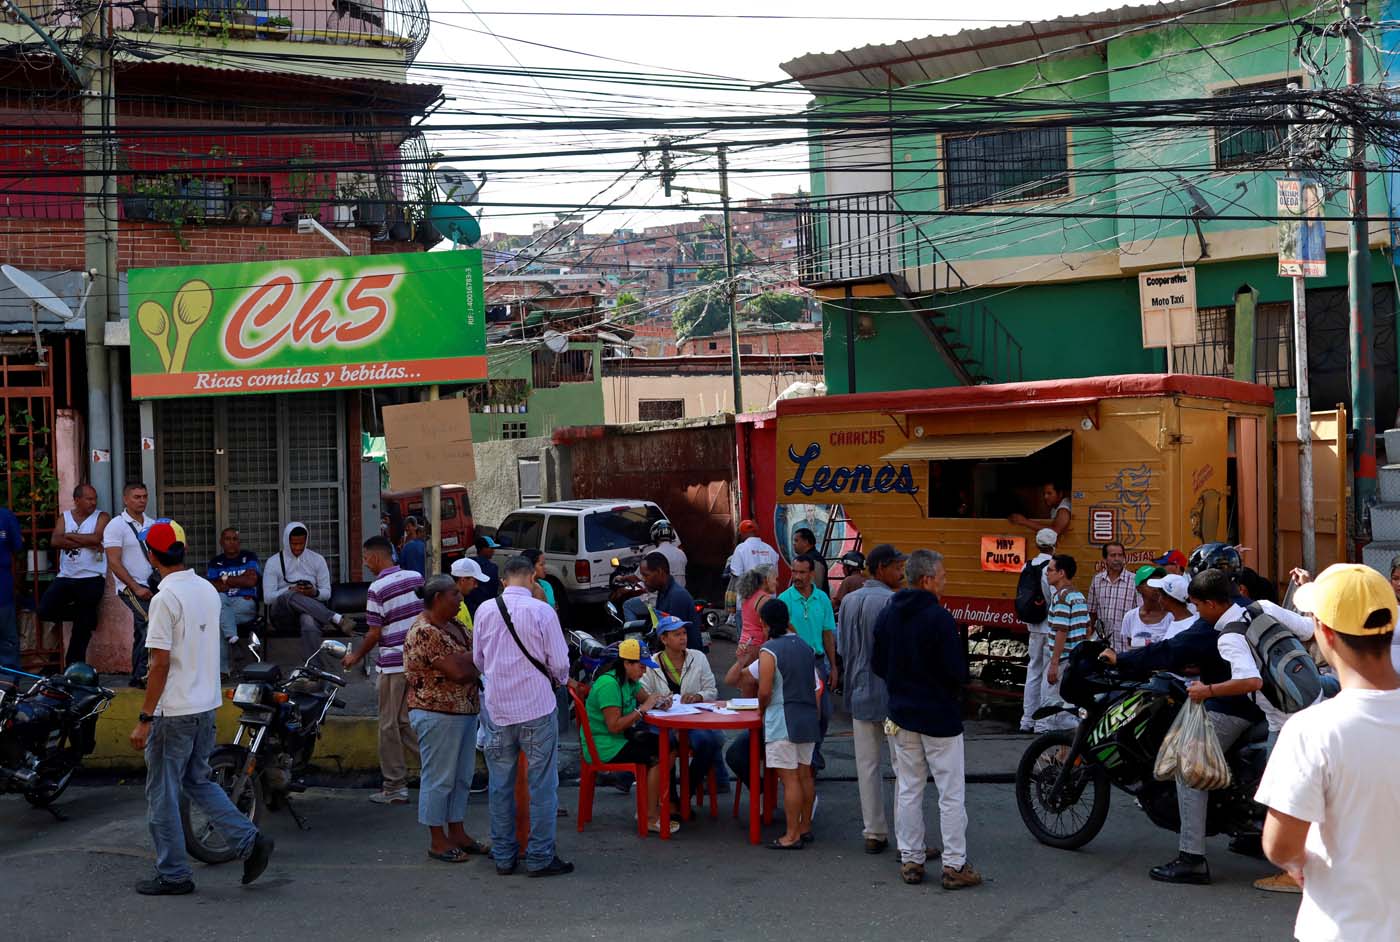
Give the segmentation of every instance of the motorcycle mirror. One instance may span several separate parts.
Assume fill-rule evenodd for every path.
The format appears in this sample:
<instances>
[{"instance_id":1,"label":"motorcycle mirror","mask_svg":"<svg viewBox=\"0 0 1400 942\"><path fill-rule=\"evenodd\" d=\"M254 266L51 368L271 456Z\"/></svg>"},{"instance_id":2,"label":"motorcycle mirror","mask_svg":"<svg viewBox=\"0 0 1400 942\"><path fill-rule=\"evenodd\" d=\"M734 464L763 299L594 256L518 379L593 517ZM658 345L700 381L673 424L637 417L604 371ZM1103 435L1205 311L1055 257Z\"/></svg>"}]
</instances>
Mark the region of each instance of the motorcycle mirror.
<instances>
[{"instance_id":1,"label":"motorcycle mirror","mask_svg":"<svg viewBox=\"0 0 1400 942\"><path fill-rule=\"evenodd\" d=\"M331 639L323 641L320 647L320 651L328 654L337 659L344 658L349 651L349 646L344 642Z\"/></svg>"},{"instance_id":2,"label":"motorcycle mirror","mask_svg":"<svg viewBox=\"0 0 1400 942\"><path fill-rule=\"evenodd\" d=\"M260 652L262 648L262 641L256 632L252 632L249 639L248 648L257 660L261 661Z\"/></svg>"},{"instance_id":3,"label":"motorcycle mirror","mask_svg":"<svg viewBox=\"0 0 1400 942\"><path fill-rule=\"evenodd\" d=\"M617 605L615 602L609 601L607 605L608 610L611 614L620 619L621 615Z\"/></svg>"}]
</instances>

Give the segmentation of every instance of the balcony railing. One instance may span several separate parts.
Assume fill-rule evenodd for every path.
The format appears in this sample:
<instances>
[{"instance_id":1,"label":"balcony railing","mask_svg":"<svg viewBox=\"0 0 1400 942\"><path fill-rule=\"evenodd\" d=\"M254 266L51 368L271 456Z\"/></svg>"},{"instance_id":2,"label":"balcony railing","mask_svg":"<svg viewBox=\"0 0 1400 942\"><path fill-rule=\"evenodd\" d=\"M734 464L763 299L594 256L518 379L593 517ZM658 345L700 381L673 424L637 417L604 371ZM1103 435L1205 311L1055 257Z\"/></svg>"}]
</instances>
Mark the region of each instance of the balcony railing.
<instances>
[{"instance_id":1,"label":"balcony railing","mask_svg":"<svg viewBox=\"0 0 1400 942\"><path fill-rule=\"evenodd\" d=\"M115 30L152 34L152 43L162 36L212 36L225 43L231 40L259 40L294 43L320 43L384 47L404 50L406 58L411 62L426 41L430 23L426 0L133 0L112 5L112 25ZM44 27L78 27L85 4L74 0L13 0L19 8ZM0 11L0 20L15 18Z\"/></svg>"},{"instance_id":2,"label":"balcony railing","mask_svg":"<svg viewBox=\"0 0 1400 942\"><path fill-rule=\"evenodd\" d=\"M941 254L924 228L925 222L918 215L902 208L891 193L862 193L805 199L797 204L798 217L796 247L799 283L808 287L827 286L904 277L911 292L925 294L959 290L968 286Z\"/></svg>"}]
</instances>

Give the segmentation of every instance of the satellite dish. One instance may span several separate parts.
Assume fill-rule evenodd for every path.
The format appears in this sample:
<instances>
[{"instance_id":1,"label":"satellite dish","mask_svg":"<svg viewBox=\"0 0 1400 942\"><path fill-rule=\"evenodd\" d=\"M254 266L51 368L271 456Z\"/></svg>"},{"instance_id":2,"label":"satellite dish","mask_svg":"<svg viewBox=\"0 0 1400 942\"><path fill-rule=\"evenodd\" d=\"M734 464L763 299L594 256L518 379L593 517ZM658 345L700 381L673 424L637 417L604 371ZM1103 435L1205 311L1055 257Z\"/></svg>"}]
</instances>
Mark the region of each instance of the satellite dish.
<instances>
[{"instance_id":1,"label":"satellite dish","mask_svg":"<svg viewBox=\"0 0 1400 942\"><path fill-rule=\"evenodd\" d=\"M567 349L569 341L567 336L556 331L548 330L543 335L543 341L547 349L556 354L562 353Z\"/></svg>"},{"instance_id":2,"label":"satellite dish","mask_svg":"<svg viewBox=\"0 0 1400 942\"><path fill-rule=\"evenodd\" d=\"M55 295L47 286L23 271L10 265L0 265L0 271L10 283L33 303L65 321L73 319L75 315L70 307Z\"/></svg>"},{"instance_id":3,"label":"satellite dish","mask_svg":"<svg viewBox=\"0 0 1400 942\"><path fill-rule=\"evenodd\" d=\"M479 199L480 187L485 183L485 173L480 174L475 181L464 171L450 167L437 168L436 175L437 183L445 198L453 203L464 206L473 204Z\"/></svg>"},{"instance_id":4,"label":"satellite dish","mask_svg":"<svg viewBox=\"0 0 1400 942\"><path fill-rule=\"evenodd\" d=\"M433 203L427 207L427 218L442 235L451 239L455 247L459 245L472 245L479 241L481 234L479 222L465 207L452 203Z\"/></svg>"}]
</instances>

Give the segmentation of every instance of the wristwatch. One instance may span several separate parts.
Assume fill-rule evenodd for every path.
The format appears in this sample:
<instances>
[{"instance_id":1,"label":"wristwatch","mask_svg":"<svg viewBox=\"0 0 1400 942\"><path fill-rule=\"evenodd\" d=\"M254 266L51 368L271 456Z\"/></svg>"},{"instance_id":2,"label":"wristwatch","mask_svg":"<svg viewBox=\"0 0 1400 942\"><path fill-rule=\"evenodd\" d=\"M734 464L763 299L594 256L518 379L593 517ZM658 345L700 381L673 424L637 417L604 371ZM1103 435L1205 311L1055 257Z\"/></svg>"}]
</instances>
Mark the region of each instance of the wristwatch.
<instances>
[{"instance_id":1,"label":"wristwatch","mask_svg":"<svg viewBox=\"0 0 1400 942\"><path fill-rule=\"evenodd\" d=\"M156 716L142 712L138 714L138 719L139 723L147 724L152 723Z\"/></svg>"}]
</instances>

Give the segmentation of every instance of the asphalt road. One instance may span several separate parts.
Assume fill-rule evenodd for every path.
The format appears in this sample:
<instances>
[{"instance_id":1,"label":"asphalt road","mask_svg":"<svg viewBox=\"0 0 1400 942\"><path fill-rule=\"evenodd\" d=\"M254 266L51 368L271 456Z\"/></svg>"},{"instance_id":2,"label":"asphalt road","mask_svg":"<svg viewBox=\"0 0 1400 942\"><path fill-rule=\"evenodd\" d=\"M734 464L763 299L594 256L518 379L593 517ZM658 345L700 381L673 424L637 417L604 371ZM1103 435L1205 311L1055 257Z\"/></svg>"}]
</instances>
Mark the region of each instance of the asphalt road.
<instances>
[{"instance_id":1,"label":"asphalt road","mask_svg":"<svg viewBox=\"0 0 1400 942\"><path fill-rule=\"evenodd\" d=\"M970 785L970 858L989 880L980 888L947 893L934 882L913 888L900 882L895 854L868 856L862 853L856 787L853 782L820 782L815 844L800 853L778 853L749 845L721 795L721 818L690 823L669 843L634 836L631 799L602 788L587 833L575 831L577 789L560 792L570 817L560 819L560 853L579 867L575 875L545 880L498 877L485 859L454 866L430 861L412 807L371 806L363 789L315 789L299 800L314 829L299 833L286 813L271 814L265 824L279 843L267 874L252 887L240 887L236 866L196 867L196 895L152 900L132 893L132 883L150 873L151 856L139 786L76 786L60 803L69 820L60 822L12 797L0 798L0 906L7 938L57 940L319 939L426 942L479 932L491 940L582 939L730 940L743 939L858 940L880 938L1064 942L1189 939L1193 942L1289 939L1297 897L1257 893L1248 884L1266 865L1227 853L1222 838L1211 841L1212 888L1152 884L1145 871L1174 853L1174 835L1155 829L1125 796L1116 795L1105 831L1082 852L1056 851L1033 842L1018 819L1009 785ZM473 837L488 838L485 797L473 796L466 826ZM936 807L931 785L927 797L931 842L936 841Z\"/></svg>"}]
</instances>

